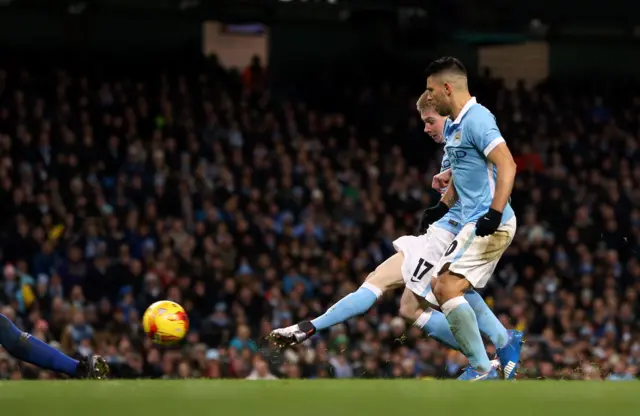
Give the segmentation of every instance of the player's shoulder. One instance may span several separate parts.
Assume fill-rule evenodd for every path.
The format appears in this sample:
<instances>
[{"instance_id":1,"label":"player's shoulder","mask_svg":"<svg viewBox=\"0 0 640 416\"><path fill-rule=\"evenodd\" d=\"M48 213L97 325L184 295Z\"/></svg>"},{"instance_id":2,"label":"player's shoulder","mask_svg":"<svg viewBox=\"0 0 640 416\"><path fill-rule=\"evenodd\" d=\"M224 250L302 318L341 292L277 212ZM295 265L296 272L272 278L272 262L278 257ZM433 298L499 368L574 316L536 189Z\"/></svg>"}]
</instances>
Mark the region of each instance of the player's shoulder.
<instances>
[{"instance_id":1,"label":"player's shoulder","mask_svg":"<svg viewBox=\"0 0 640 416\"><path fill-rule=\"evenodd\" d=\"M470 108L464 118L465 130L470 133L475 132L482 132L488 129L492 129L496 127L496 120L493 114L487 108L480 104L476 104Z\"/></svg>"},{"instance_id":2,"label":"player's shoulder","mask_svg":"<svg viewBox=\"0 0 640 416\"><path fill-rule=\"evenodd\" d=\"M489 121L491 122L495 122L495 117L493 113L486 107L481 104L477 103L469 108L466 119L470 124L481 123Z\"/></svg>"}]
</instances>

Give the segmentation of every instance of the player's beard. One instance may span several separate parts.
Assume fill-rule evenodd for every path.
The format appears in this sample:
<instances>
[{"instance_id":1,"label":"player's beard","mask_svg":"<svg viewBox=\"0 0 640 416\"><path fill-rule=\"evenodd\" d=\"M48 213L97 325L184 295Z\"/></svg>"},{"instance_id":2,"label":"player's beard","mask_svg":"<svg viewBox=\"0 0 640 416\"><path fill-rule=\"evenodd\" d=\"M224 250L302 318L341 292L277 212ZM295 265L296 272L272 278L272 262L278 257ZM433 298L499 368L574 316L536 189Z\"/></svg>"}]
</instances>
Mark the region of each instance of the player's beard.
<instances>
[{"instance_id":1,"label":"player's beard","mask_svg":"<svg viewBox=\"0 0 640 416\"><path fill-rule=\"evenodd\" d=\"M451 115L451 108L444 100L439 102L434 103L434 108L439 115L445 117L447 117Z\"/></svg>"}]
</instances>

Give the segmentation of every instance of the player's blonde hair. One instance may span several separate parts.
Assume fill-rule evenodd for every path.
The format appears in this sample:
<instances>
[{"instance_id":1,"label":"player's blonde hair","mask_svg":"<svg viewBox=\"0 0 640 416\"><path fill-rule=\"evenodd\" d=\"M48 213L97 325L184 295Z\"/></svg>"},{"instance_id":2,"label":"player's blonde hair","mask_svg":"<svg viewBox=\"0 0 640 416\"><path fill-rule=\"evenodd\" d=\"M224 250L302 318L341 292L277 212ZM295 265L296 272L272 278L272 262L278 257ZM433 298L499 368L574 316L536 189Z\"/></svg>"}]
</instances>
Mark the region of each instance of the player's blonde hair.
<instances>
[{"instance_id":1,"label":"player's blonde hair","mask_svg":"<svg viewBox=\"0 0 640 416\"><path fill-rule=\"evenodd\" d=\"M416 103L417 111L422 112L432 108L432 106L428 103L427 98L427 91L426 91L422 93L422 94L419 98Z\"/></svg>"}]
</instances>

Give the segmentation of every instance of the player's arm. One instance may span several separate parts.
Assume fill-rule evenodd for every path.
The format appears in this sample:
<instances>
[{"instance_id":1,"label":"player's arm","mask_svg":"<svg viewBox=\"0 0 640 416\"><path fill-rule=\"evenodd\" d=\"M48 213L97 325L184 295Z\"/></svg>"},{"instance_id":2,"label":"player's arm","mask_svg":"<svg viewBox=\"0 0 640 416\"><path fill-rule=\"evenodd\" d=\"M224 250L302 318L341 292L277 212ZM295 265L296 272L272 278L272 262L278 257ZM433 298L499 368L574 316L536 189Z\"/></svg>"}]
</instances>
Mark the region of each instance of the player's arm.
<instances>
[{"instance_id":1,"label":"player's arm","mask_svg":"<svg viewBox=\"0 0 640 416\"><path fill-rule=\"evenodd\" d=\"M496 186L491 208L502 213L511 195L516 175L516 164L508 147L504 141L495 146L487 156L488 161L495 165L497 168Z\"/></svg>"},{"instance_id":2,"label":"player's arm","mask_svg":"<svg viewBox=\"0 0 640 416\"><path fill-rule=\"evenodd\" d=\"M443 189L447 188L450 184L452 176L452 172L451 168L443 171L438 174L434 175L432 179L432 188L438 191L439 193L444 194Z\"/></svg>"},{"instance_id":3,"label":"player's arm","mask_svg":"<svg viewBox=\"0 0 640 416\"><path fill-rule=\"evenodd\" d=\"M446 191L443 195L440 202L445 204L447 207L449 209L455 205L459 198L457 192L455 188L453 176L450 176L448 187Z\"/></svg>"},{"instance_id":4,"label":"player's arm","mask_svg":"<svg viewBox=\"0 0 640 416\"><path fill-rule=\"evenodd\" d=\"M503 212L511 194L515 178L516 165L502 135L497 126L495 117L487 111L474 115L470 137L477 149L483 153L489 163L494 164L497 169L497 177L492 202L489 209L476 223L476 235L482 237L494 234L501 224Z\"/></svg>"}]
</instances>

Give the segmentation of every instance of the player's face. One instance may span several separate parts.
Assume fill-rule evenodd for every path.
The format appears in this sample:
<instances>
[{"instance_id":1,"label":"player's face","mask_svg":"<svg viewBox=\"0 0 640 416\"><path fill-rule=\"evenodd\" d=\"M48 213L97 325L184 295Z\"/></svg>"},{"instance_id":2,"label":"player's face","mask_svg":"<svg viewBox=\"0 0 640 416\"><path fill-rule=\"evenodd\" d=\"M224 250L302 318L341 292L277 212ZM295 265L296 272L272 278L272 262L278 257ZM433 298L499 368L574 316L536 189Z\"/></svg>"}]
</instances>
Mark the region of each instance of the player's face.
<instances>
[{"instance_id":1,"label":"player's face","mask_svg":"<svg viewBox=\"0 0 640 416\"><path fill-rule=\"evenodd\" d=\"M433 109L429 108L420 112L420 116L425 125L424 132L428 134L436 143L443 143L443 134L444 122L445 118L436 113Z\"/></svg>"},{"instance_id":2,"label":"player's face","mask_svg":"<svg viewBox=\"0 0 640 416\"><path fill-rule=\"evenodd\" d=\"M440 80L437 76L430 76L427 80L427 85L426 89L427 95L427 101L436 111L436 112L442 116L449 116L451 112L451 107L449 101L450 92L445 83Z\"/></svg>"}]
</instances>

